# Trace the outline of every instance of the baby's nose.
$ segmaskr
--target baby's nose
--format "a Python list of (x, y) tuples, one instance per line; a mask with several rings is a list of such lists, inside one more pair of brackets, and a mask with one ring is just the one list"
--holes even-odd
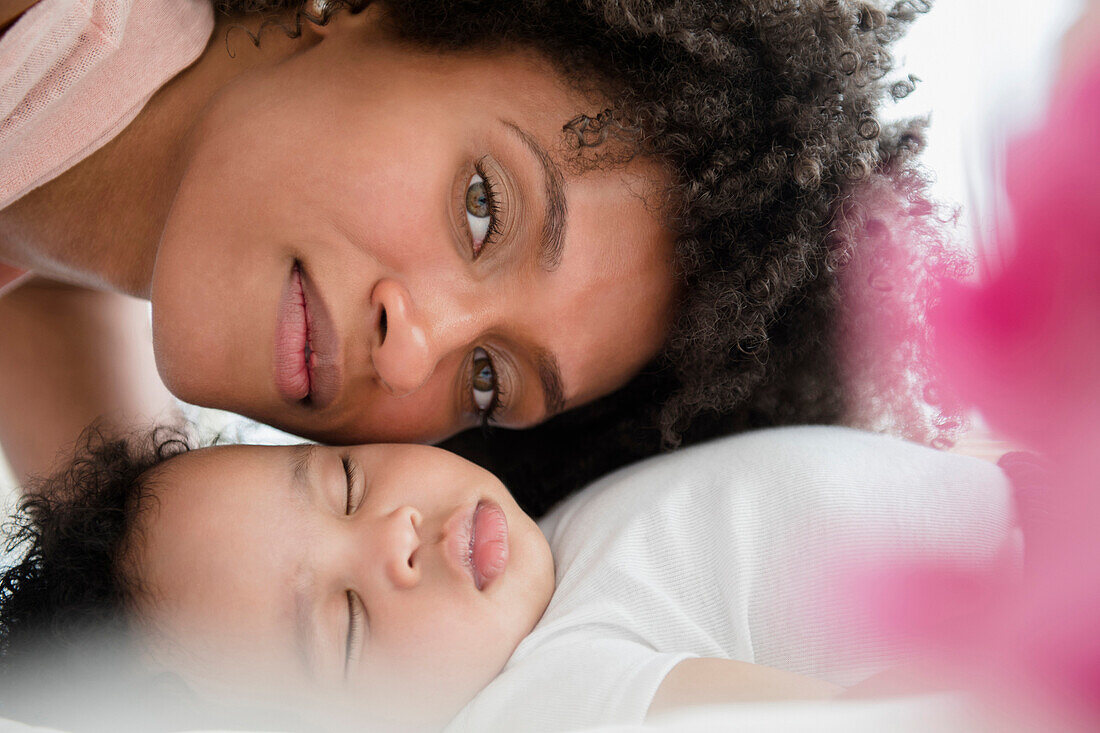
[(383, 546), (381, 551), (385, 559), (385, 574), (391, 583), (400, 588), (413, 588), (420, 582), (421, 570), (417, 552), (421, 546), (420, 529), (422, 518), (418, 510), (410, 506), (403, 506), (395, 510), (384, 519), (384, 528), (380, 539)]

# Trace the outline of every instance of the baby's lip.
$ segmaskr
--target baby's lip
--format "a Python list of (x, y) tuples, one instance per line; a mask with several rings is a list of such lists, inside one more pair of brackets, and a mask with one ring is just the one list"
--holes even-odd
[(502, 509), (495, 502), (483, 501), (477, 505), (473, 521), (472, 556), (472, 566), (476, 584), (479, 590), (483, 590), (496, 578), (503, 574), (509, 560), (508, 530), (507, 519)]
[(507, 519), (499, 505), (487, 499), (461, 507), (444, 524), (445, 550), (448, 561), (457, 572), (468, 578), (479, 591), (483, 590), (505, 571), (509, 556)]

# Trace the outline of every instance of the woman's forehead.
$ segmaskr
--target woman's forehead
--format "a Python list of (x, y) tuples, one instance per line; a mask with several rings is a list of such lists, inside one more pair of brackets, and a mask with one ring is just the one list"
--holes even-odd
[[(345, 90), (333, 101), (353, 104), (356, 88), (387, 107), (394, 101), (416, 99), (435, 117), (461, 124), (463, 109), (480, 109), (492, 115), (517, 121), (555, 152), (576, 137), (562, 134), (566, 125), (580, 115), (594, 118), (608, 106), (607, 97), (598, 90), (597, 78), (588, 75), (576, 78), (564, 74), (556, 63), (529, 45), (494, 44), (458, 49), (431, 48), (391, 37), (365, 37), (353, 31), (350, 35), (328, 39), (327, 52), (304, 56), (295, 67), (314, 86)], [(322, 66), (327, 84), (319, 84), (317, 73)]]

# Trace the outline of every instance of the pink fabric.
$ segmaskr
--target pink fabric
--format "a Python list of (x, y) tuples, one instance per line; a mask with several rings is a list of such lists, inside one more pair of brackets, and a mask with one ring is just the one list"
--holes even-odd
[(128, 125), (160, 87), (198, 58), (208, 42), (215, 21), (210, 0), (39, 0), (0, 39), (0, 209), (57, 176), (96, 151)]

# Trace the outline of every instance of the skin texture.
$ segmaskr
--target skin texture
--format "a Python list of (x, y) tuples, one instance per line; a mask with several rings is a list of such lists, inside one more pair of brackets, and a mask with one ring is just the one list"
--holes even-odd
[(10, 290), (9, 289), (13, 290), (27, 275), (26, 271), (0, 263), (0, 297)]
[[(641, 164), (625, 171), (597, 172), (564, 182), (568, 212), (561, 265), (546, 269), (538, 256), (547, 204), (541, 163), (506, 120), (535, 137), (557, 157), (561, 123), (584, 103), (550, 76), (539, 59), (519, 53), (440, 55), (416, 51), (371, 31), (369, 12), (335, 17), (322, 42), (271, 72), (252, 74), (215, 99), (195, 136), (191, 160), (166, 225), (153, 277), (154, 331), (159, 370), (168, 387), (181, 398), (233, 409), (286, 429), (335, 442), (358, 440), (437, 441), (480, 421), (471, 386), (475, 348), (488, 353), (501, 395), (495, 422), (516, 428), (536, 424), (550, 415), (539, 375), (539, 352), (549, 353), (559, 366), (566, 408), (619, 387), (658, 351), (666, 333), (672, 297), (671, 238), (645, 206)], [(332, 317), (340, 344), (316, 355), (341, 373), (334, 403), (323, 408), (282, 397), (273, 381), (276, 311), (294, 262), (299, 263)], [(464, 195), (479, 162), (500, 199), (500, 239), (486, 244), (475, 259)], [(257, 201), (254, 192), (270, 181), (284, 182)], [(343, 65), (347, 73), (327, 76), (324, 70)]]
[[(487, 418), (472, 394), (475, 348), (489, 357), (488, 394), (496, 393), (495, 423), (525, 427), (616, 389), (656, 355), (667, 334), (674, 295), (672, 236), (643, 199), (665, 175), (647, 163), (564, 177), (564, 245), (559, 265), (545, 269), (538, 255), (548, 203), (541, 161), (505, 121), (519, 127), (559, 165), (567, 164), (562, 124), (582, 111), (596, 112), (604, 101), (586, 97), (567, 87), (544, 60), (528, 50), (439, 54), (396, 42), (383, 26), (381, 9), (338, 14), (324, 28), (307, 23), (298, 39), (268, 27), (259, 49), (222, 17), (201, 60), (167, 84), (119, 138), (64, 175), (0, 212), (0, 260), (47, 277), (152, 297), (157, 367), (167, 387), (185, 401), (234, 411), (327, 442), (438, 441)], [(325, 409), (286, 396), (274, 386), (276, 320), (280, 300), (296, 260), (331, 315), (338, 343), (316, 355), (341, 371), (335, 398)], [(475, 260), (464, 196), (479, 163), (498, 200), (500, 235), (483, 246)], [(548, 400), (542, 385), (548, 355), (558, 367), (563, 400)], [(386, 339), (380, 328), (382, 308), (387, 314)], [(258, 17), (243, 24), (258, 32)]]
[[(203, 697), (236, 705), (251, 703), (306, 712), (308, 718), (351, 729), (438, 729), (494, 678), (543, 613), (555, 588), (554, 565), (546, 538), (495, 477), (452, 453), (426, 446), (377, 444), (347, 448), (312, 446), (223, 446), (184, 453), (155, 468), (149, 485), (153, 493), (132, 534), (123, 572), (143, 590), (132, 598), (130, 612), (152, 666), (180, 676)], [(686, 706), (737, 701), (830, 698), (841, 688), (782, 670), (729, 659), (695, 658), (679, 663), (657, 689), (650, 715)], [(479, 588), (463, 556), (465, 525), (475, 506), (496, 503), (507, 517), (509, 556), (504, 572)], [(353, 624), (347, 592), (352, 591), (364, 614)]]
[(101, 426), (114, 425), (127, 429), (153, 419), (171, 424), (177, 417), (173, 401), (157, 377), (149, 337), (148, 305), (139, 299), (32, 278), (0, 299), (0, 389), (0, 447), (20, 485), (33, 475), (47, 475), (65, 463), (69, 447), (92, 421), (101, 417)]
[[(283, 704), (319, 705), (330, 714), (368, 710), (372, 719), (404, 724), (432, 724), (445, 721), (494, 676), (541, 615), (553, 590), (553, 563), (543, 535), (492, 475), (444, 450), (414, 445), (372, 445), (349, 448), (228, 446), (197, 451), (170, 460), (154, 477), (156, 497), (137, 528), (130, 570), (146, 590), (135, 608), (154, 662), (179, 673), (196, 688), (217, 696), (230, 691), (235, 699), (261, 691)], [(479, 501), (497, 503), (507, 518), (510, 557), (503, 573), (478, 589), (468, 568), (454, 554), (450, 538)], [(346, 662), (350, 619), (347, 592), (352, 590), (367, 612), (350, 662)], [(354, 465), (349, 514), (349, 490), (342, 458)], [(308, 632), (299, 632), (299, 616)]]
[[(829, 699), (841, 693), (842, 688), (824, 681), (778, 669), (736, 660), (716, 658), (691, 658), (678, 663), (663, 680), (655, 695), (648, 712), (650, 717), (683, 707), (744, 702)], [(899, 687), (895, 694), (901, 693), (905, 688)]]

